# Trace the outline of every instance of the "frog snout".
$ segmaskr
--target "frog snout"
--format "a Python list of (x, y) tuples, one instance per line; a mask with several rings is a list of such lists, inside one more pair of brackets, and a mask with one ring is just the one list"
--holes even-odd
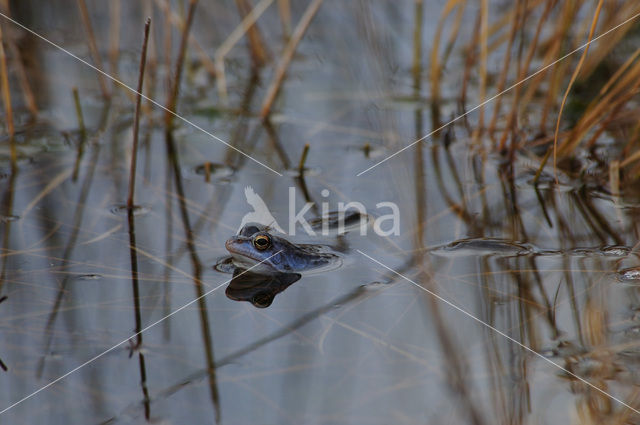
[(225, 248), (229, 251), (231, 250), (234, 245), (234, 239), (228, 239), (225, 243)]

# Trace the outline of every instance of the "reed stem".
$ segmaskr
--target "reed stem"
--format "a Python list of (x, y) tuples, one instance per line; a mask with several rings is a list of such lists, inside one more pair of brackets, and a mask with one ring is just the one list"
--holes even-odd
[(141, 57), (140, 62), (138, 84), (137, 88), (133, 127), (133, 142), (131, 162), (129, 182), (129, 193), (127, 203), (127, 207), (130, 212), (133, 208), (134, 204), (135, 176), (136, 176), (136, 165), (138, 145), (138, 134), (140, 113), (141, 101), (141, 95), (143, 88), (144, 73), (146, 62), (146, 56), (151, 18), (147, 18), (145, 25)]
[[(254, 66), (259, 67), (263, 66), (269, 59), (269, 55), (264, 45), (263, 38), (257, 26), (254, 22), (249, 25), (247, 29), (247, 36), (249, 43), (249, 49), (252, 61)], [(243, 20), (250, 14), (253, 8), (247, 0), (234, 0)]]
[(78, 150), (72, 178), (73, 181), (76, 181), (78, 176), (80, 163), (84, 152), (84, 147), (86, 139), (86, 130), (82, 110), (77, 87), (73, 87), (72, 92), (75, 106), (79, 129), (79, 134), (80, 138), (78, 146)]
[(305, 165), (308, 154), (310, 147), (309, 143), (306, 143), (303, 149), (303, 151), (301, 155), (298, 167), (299, 175), (303, 176), (305, 169)]
[[(78, 5), (87, 36), (87, 40), (91, 54), (98, 70), (104, 71), (102, 60), (98, 49), (94, 33), (85, 0), (77, 0)], [(98, 77), (98, 81), (103, 95), (105, 99), (109, 99), (111, 97), (105, 77), (102, 73), (97, 73)]]
[(179, 88), (184, 61), (185, 59), (190, 28), (192, 24), (198, 0), (190, 0), (187, 18), (184, 24), (182, 34), (178, 57), (176, 63), (174, 79), (171, 85), (171, 89), (167, 103), (167, 108), (168, 110), (165, 115), (165, 120), (166, 126), (169, 130), (171, 128), (176, 107)]
[(321, 5), (323, 0), (313, 0), (309, 5), (297, 26), (291, 38), (285, 48), (273, 79), (269, 87), (262, 106), (260, 115), (263, 120), (269, 115), (272, 106), (279, 92), (287, 70), (293, 57), (295, 51), (316, 13)]
[(8, 74), (7, 61), (4, 44), (2, 28), (0, 25), (0, 82), (2, 89), (2, 96), (5, 109), (6, 123), (10, 141), (10, 156), (11, 166), (14, 171), (17, 167), (17, 151), (14, 136), (14, 127), (13, 114)]

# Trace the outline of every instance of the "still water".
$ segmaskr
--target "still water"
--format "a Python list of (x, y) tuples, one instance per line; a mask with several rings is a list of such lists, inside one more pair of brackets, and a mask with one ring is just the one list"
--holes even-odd
[[(126, 207), (132, 134), (133, 96), (107, 81), (113, 97), (105, 102), (94, 70), (33, 36), (18, 34), (40, 112), (35, 122), (29, 119), (17, 88), (14, 93), (18, 168), (13, 173), (8, 162), (8, 136), (4, 128), (0, 167), (1, 210), (0, 357), (0, 410), (77, 368), (82, 367), (0, 415), (3, 423), (84, 424), (88, 423), (355, 424), (488, 424), (639, 423), (640, 415), (594, 388), (601, 390), (630, 405), (639, 406), (640, 264), (637, 253), (639, 200), (633, 194), (614, 196), (598, 182), (561, 174), (559, 184), (546, 168), (538, 185), (531, 184), (539, 164), (520, 154), (509, 160), (481, 147), (466, 129), (477, 121), (477, 113), (357, 177), (359, 173), (433, 130), (426, 53), (416, 74), (413, 53), (416, 32), (428, 52), (445, 0), (424, 2), (421, 12), (412, 1), (327, 1), (322, 4), (299, 45), (268, 124), (257, 116), (274, 72), (272, 64), (254, 72), (244, 40), (225, 57), (227, 101), (192, 44), (188, 51), (178, 105), (179, 114), (276, 171), (279, 175), (180, 120), (172, 132), (164, 130), (163, 111), (143, 100), (136, 191), (137, 210), (130, 221)], [(399, 206), (400, 235), (350, 232), (343, 236), (296, 236), (293, 242), (329, 245), (341, 253), (341, 266), (318, 273), (273, 277), (249, 275), (230, 286), (233, 270), (216, 267), (229, 255), (224, 243), (237, 232), (243, 216), (252, 210), (244, 195), (247, 185), (260, 195), (279, 224), (288, 223), (290, 188), (294, 188), (297, 212), (307, 200), (337, 208), (339, 202), (361, 202), (374, 219), (383, 213), (375, 204), (392, 201)], [(163, 105), (171, 72), (162, 43), (166, 28), (161, 2), (122, 2), (117, 61), (109, 66), (113, 10), (109, 2), (87, 1), (105, 67), (130, 86), (135, 86), (144, 17), (152, 6), (152, 86), (144, 91)], [(91, 57), (75, 2), (26, 2), (14, 6), (14, 18), (88, 61)], [(240, 22), (234, 2), (199, 3), (191, 35), (209, 57)], [(458, 111), (457, 99), (465, 56), (459, 49), (452, 52), (440, 96), (441, 115), (446, 119)], [(277, 62), (283, 45), (278, 9), (274, 2), (258, 21), (273, 61)], [(477, 7), (471, 4), (463, 17), (462, 36), (472, 31)], [(71, 88), (78, 88), (85, 130), (79, 126)], [(291, 2), (294, 27), (308, 5)], [(310, 147), (302, 179), (297, 165), (307, 142)], [(475, 89), (469, 88), (468, 108), (480, 103)], [(316, 206), (305, 215), (308, 220), (321, 219), (322, 211)], [(181, 33), (173, 29), (172, 53), (175, 58)], [(21, 31), (6, 20), (1, 22), (4, 33)], [(184, 16), (186, 5), (174, 1), (175, 16)], [(490, 2), (491, 14), (499, 14), (502, 2)], [(419, 29), (415, 24), (418, 11), (424, 15)]]

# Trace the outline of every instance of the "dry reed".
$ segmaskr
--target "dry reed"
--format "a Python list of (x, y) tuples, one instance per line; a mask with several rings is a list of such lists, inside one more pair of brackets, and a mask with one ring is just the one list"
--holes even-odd
[(136, 162), (137, 158), (139, 125), (142, 93), (145, 67), (150, 26), (151, 22), (151, 18), (147, 18), (145, 25), (143, 42), (140, 62), (138, 82), (136, 93), (136, 101), (134, 113), (133, 132), (133, 141), (131, 161), (129, 181), (129, 192), (127, 202), (127, 209), (131, 212), (134, 206), (135, 176), (136, 178)]

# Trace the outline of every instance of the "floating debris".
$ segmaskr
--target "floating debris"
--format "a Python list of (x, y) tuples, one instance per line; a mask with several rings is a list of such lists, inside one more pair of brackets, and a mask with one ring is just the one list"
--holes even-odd
[(632, 327), (625, 329), (623, 333), (625, 336), (634, 338), (634, 339), (638, 338), (639, 335), (640, 337), (640, 326), (632, 326)]
[(374, 291), (379, 289), (389, 284), (384, 282), (378, 281), (372, 281), (374, 282), (367, 283), (360, 286), (362, 290), (370, 291)]
[(607, 353), (591, 353), (583, 355), (569, 356), (565, 358), (565, 365), (567, 370), (581, 377), (586, 378), (596, 377), (598, 378), (613, 379), (618, 372), (622, 371), (622, 368), (614, 362), (612, 356)]
[(640, 282), (640, 267), (632, 267), (634, 268), (629, 268), (621, 270), (617, 273), (618, 279), (624, 282)]
[[(310, 177), (317, 176), (321, 174), (321, 169), (316, 167), (304, 167), (303, 169), (303, 173), (302, 173), (304, 177)], [(300, 169), (296, 168), (292, 168), (294, 169), (288, 169), (283, 172), (288, 176), (293, 177), (301, 177)]]
[(14, 215), (0, 215), (0, 223), (6, 223), (19, 220), (20, 218), (20, 216)]
[(503, 255), (524, 255), (539, 252), (530, 245), (514, 242), (505, 239), (483, 238), (472, 238), (470, 239), (463, 239), (452, 242), (444, 246), (442, 249), (449, 251), (467, 250), (478, 251), (486, 251), (490, 254)]
[(211, 162), (205, 162), (198, 165), (193, 168), (193, 172), (198, 175), (203, 176), (208, 180), (214, 180), (218, 181), (226, 179), (232, 176), (236, 171), (232, 168), (222, 164)]
[[(122, 204), (120, 205), (115, 205), (110, 208), (110, 212), (115, 215), (126, 216), (128, 213), (128, 208), (126, 204)], [(150, 207), (138, 205), (134, 205), (133, 212), (134, 216), (139, 216), (147, 214), (151, 210)]]
[(613, 245), (611, 246), (606, 246), (601, 249), (601, 253), (608, 256), (613, 256), (622, 257), (627, 256), (631, 252), (631, 248), (625, 246)]
[(89, 274), (82, 274), (77, 276), (76, 279), (79, 280), (87, 280), (85, 281), (94, 280), (98, 280), (102, 279), (103, 276), (99, 274), (91, 273), (87, 273)]

